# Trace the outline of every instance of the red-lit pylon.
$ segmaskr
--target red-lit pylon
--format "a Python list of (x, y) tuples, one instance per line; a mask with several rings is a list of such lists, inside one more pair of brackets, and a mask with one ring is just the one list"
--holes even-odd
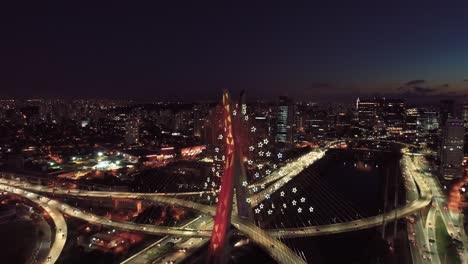
[(247, 219), (252, 219), (251, 207), (246, 203), (246, 198), (248, 194), (248, 190), (241, 186), (241, 182), (246, 180), (244, 165), (243, 166), (240, 144), (236, 144), (236, 141), (241, 141), (240, 137), (234, 137), (233, 130), (240, 129), (239, 118), (242, 115), (237, 115), (235, 121), (231, 114), (234, 109), (231, 109), (231, 102), (229, 93), (226, 89), (223, 93), (223, 120), (225, 132), (225, 163), (224, 172), (221, 180), (221, 184), (216, 212), (214, 219), (214, 224), (208, 254), (207, 263), (212, 264), (221, 264), (227, 262), (229, 251), (229, 236), (228, 236), (231, 223), (231, 216), (233, 201), (234, 190), (236, 189), (238, 213), (240, 217)]
[(228, 242), (227, 235), (229, 231), (233, 197), (234, 159), (235, 146), (233, 134), (231, 112), (230, 106), (231, 108), (229, 93), (225, 90), (223, 93), (223, 116), (225, 132), (225, 142), (226, 146), (225, 163), (224, 171), (221, 182), (221, 189), (218, 197), (218, 201), (211, 239), (209, 247), (207, 262), (211, 264), (225, 263), (227, 258), (225, 250), (226, 244)]

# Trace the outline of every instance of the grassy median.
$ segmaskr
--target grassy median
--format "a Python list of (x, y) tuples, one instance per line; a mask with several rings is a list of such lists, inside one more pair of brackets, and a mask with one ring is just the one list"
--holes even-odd
[(458, 255), (457, 250), (453, 244), (452, 239), (448, 233), (444, 224), (442, 217), (438, 213), (436, 220), (436, 232), (437, 250), (442, 264), (461, 264), (461, 261)]

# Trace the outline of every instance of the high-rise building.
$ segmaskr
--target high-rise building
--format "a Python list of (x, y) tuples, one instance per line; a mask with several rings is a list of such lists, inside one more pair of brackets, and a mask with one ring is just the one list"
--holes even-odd
[(362, 99), (358, 98), (356, 102), (356, 108), (358, 121), (359, 125), (370, 128), (374, 126), (377, 122), (377, 110), (379, 105), (377, 101), (373, 99)]
[(446, 120), (450, 118), (455, 118), (455, 104), (453, 100), (446, 99), (448, 100), (441, 100), (440, 102), (439, 119), (439, 123), (441, 127), (444, 127)]
[(465, 128), (467, 128), (468, 130), (468, 101), (467, 101), (465, 102), (464, 102), (462, 110), (462, 114), (465, 126)]
[(278, 109), (277, 116), (276, 141), (277, 142), (291, 144), (294, 142), (295, 126), (295, 106), (293, 102), (290, 98), (284, 96), (280, 96), (279, 99)]
[(418, 125), (418, 129), (422, 131), (429, 131), (434, 130), (439, 128), (439, 124), (438, 115), (437, 111), (429, 109), (424, 109), (420, 112), (420, 116), (419, 116), (417, 121)]
[(405, 105), (403, 100), (399, 99), (382, 99), (381, 102), (381, 110), (379, 114), (381, 115), (385, 125), (387, 132), (391, 135), (401, 135), (401, 134), (405, 128)]
[(316, 108), (309, 112), (308, 118), (306, 121), (306, 132), (311, 135), (313, 139), (320, 139), (326, 136), (327, 131), (328, 129), (329, 117), (327, 114), (326, 110)]
[(203, 128), (206, 121), (206, 117), (208, 114), (209, 109), (209, 105), (205, 104), (195, 104), (192, 109), (193, 115), (193, 135), (196, 137), (201, 138), (203, 133)]
[(464, 156), (464, 134), (465, 130), (462, 120), (451, 119), (447, 119), (444, 127), (443, 127), (440, 150), (440, 171), (443, 178), (447, 180), (451, 180), (457, 178), (462, 177), (462, 164)]
[(419, 112), (417, 108), (407, 108), (405, 111), (405, 129), (404, 134), (405, 132), (405, 137), (410, 138), (415, 137), (418, 131), (417, 121), (419, 117)]
[(125, 127), (125, 143), (128, 145), (134, 145), (139, 143), (139, 136), (140, 120), (138, 116), (130, 116), (127, 121)]

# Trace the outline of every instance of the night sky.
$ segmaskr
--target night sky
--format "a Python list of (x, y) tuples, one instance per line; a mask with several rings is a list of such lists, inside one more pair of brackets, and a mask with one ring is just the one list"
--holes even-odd
[(0, 98), (54, 97), (65, 98), (130, 98), (140, 100), (172, 99), (186, 101), (219, 99), (223, 87), (235, 92), (246, 89), (250, 98), (272, 99), (283, 93), (296, 98), (321, 101), (346, 99), (375, 94), (413, 99), (418, 98), (438, 99), (449, 96), (460, 98), (468, 94), (468, 2), (446, 7), (444, 1), (411, 3), (382, 5), (380, 1), (343, 1), (346, 5), (301, 4), (297, 1), (260, 2), (248, 1), (229, 5), (224, 1), (154, 1), (150, 4), (139, 4), (135, 1), (129, 1), (125, 4), (96, 2), (91, 5), (68, 1), (32, 1), (28, 3), (18, 1), (16, 6), (2, 6), (0, 13)]

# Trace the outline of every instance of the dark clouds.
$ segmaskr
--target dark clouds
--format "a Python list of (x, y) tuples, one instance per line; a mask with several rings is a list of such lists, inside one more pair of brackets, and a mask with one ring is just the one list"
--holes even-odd
[(438, 90), (437, 88), (423, 87), (422, 87), (414, 86), (416, 87), (412, 87), (412, 91), (416, 93), (423, 94), (425, 95), (426, 94), (434, 92)]
[(400, 93), (409, 95), (409, 94), (417, 96), (426, 96), (431, 95), (437, 92), (441, 89), (450, 87), (449, 86), (449, 84), (444, 84), (436, 86), (432, 86), (428, 84), (426, 80), (419, 79), (417, 80), (412, 80), (407, 82), (398, 88), (398, 91), (400, 91)]
[(408, 82), (404, 85), (409, 86), (420, 85), (425, 83), (427, 81), (423, 80), (412, 80)]
[(389, 93), (386, 93), (385, 96), (391, 98), (400, 98), (404, 99), (409, 102), (436, 102), (442, 99), (465, 99), (468, 97), (468, 93), (462, 92), (450, 91), (449, 89), (451, 86), (447, 83), (435, 85), (425, 80), (412, 80), (404, 83), (395, 90)]

